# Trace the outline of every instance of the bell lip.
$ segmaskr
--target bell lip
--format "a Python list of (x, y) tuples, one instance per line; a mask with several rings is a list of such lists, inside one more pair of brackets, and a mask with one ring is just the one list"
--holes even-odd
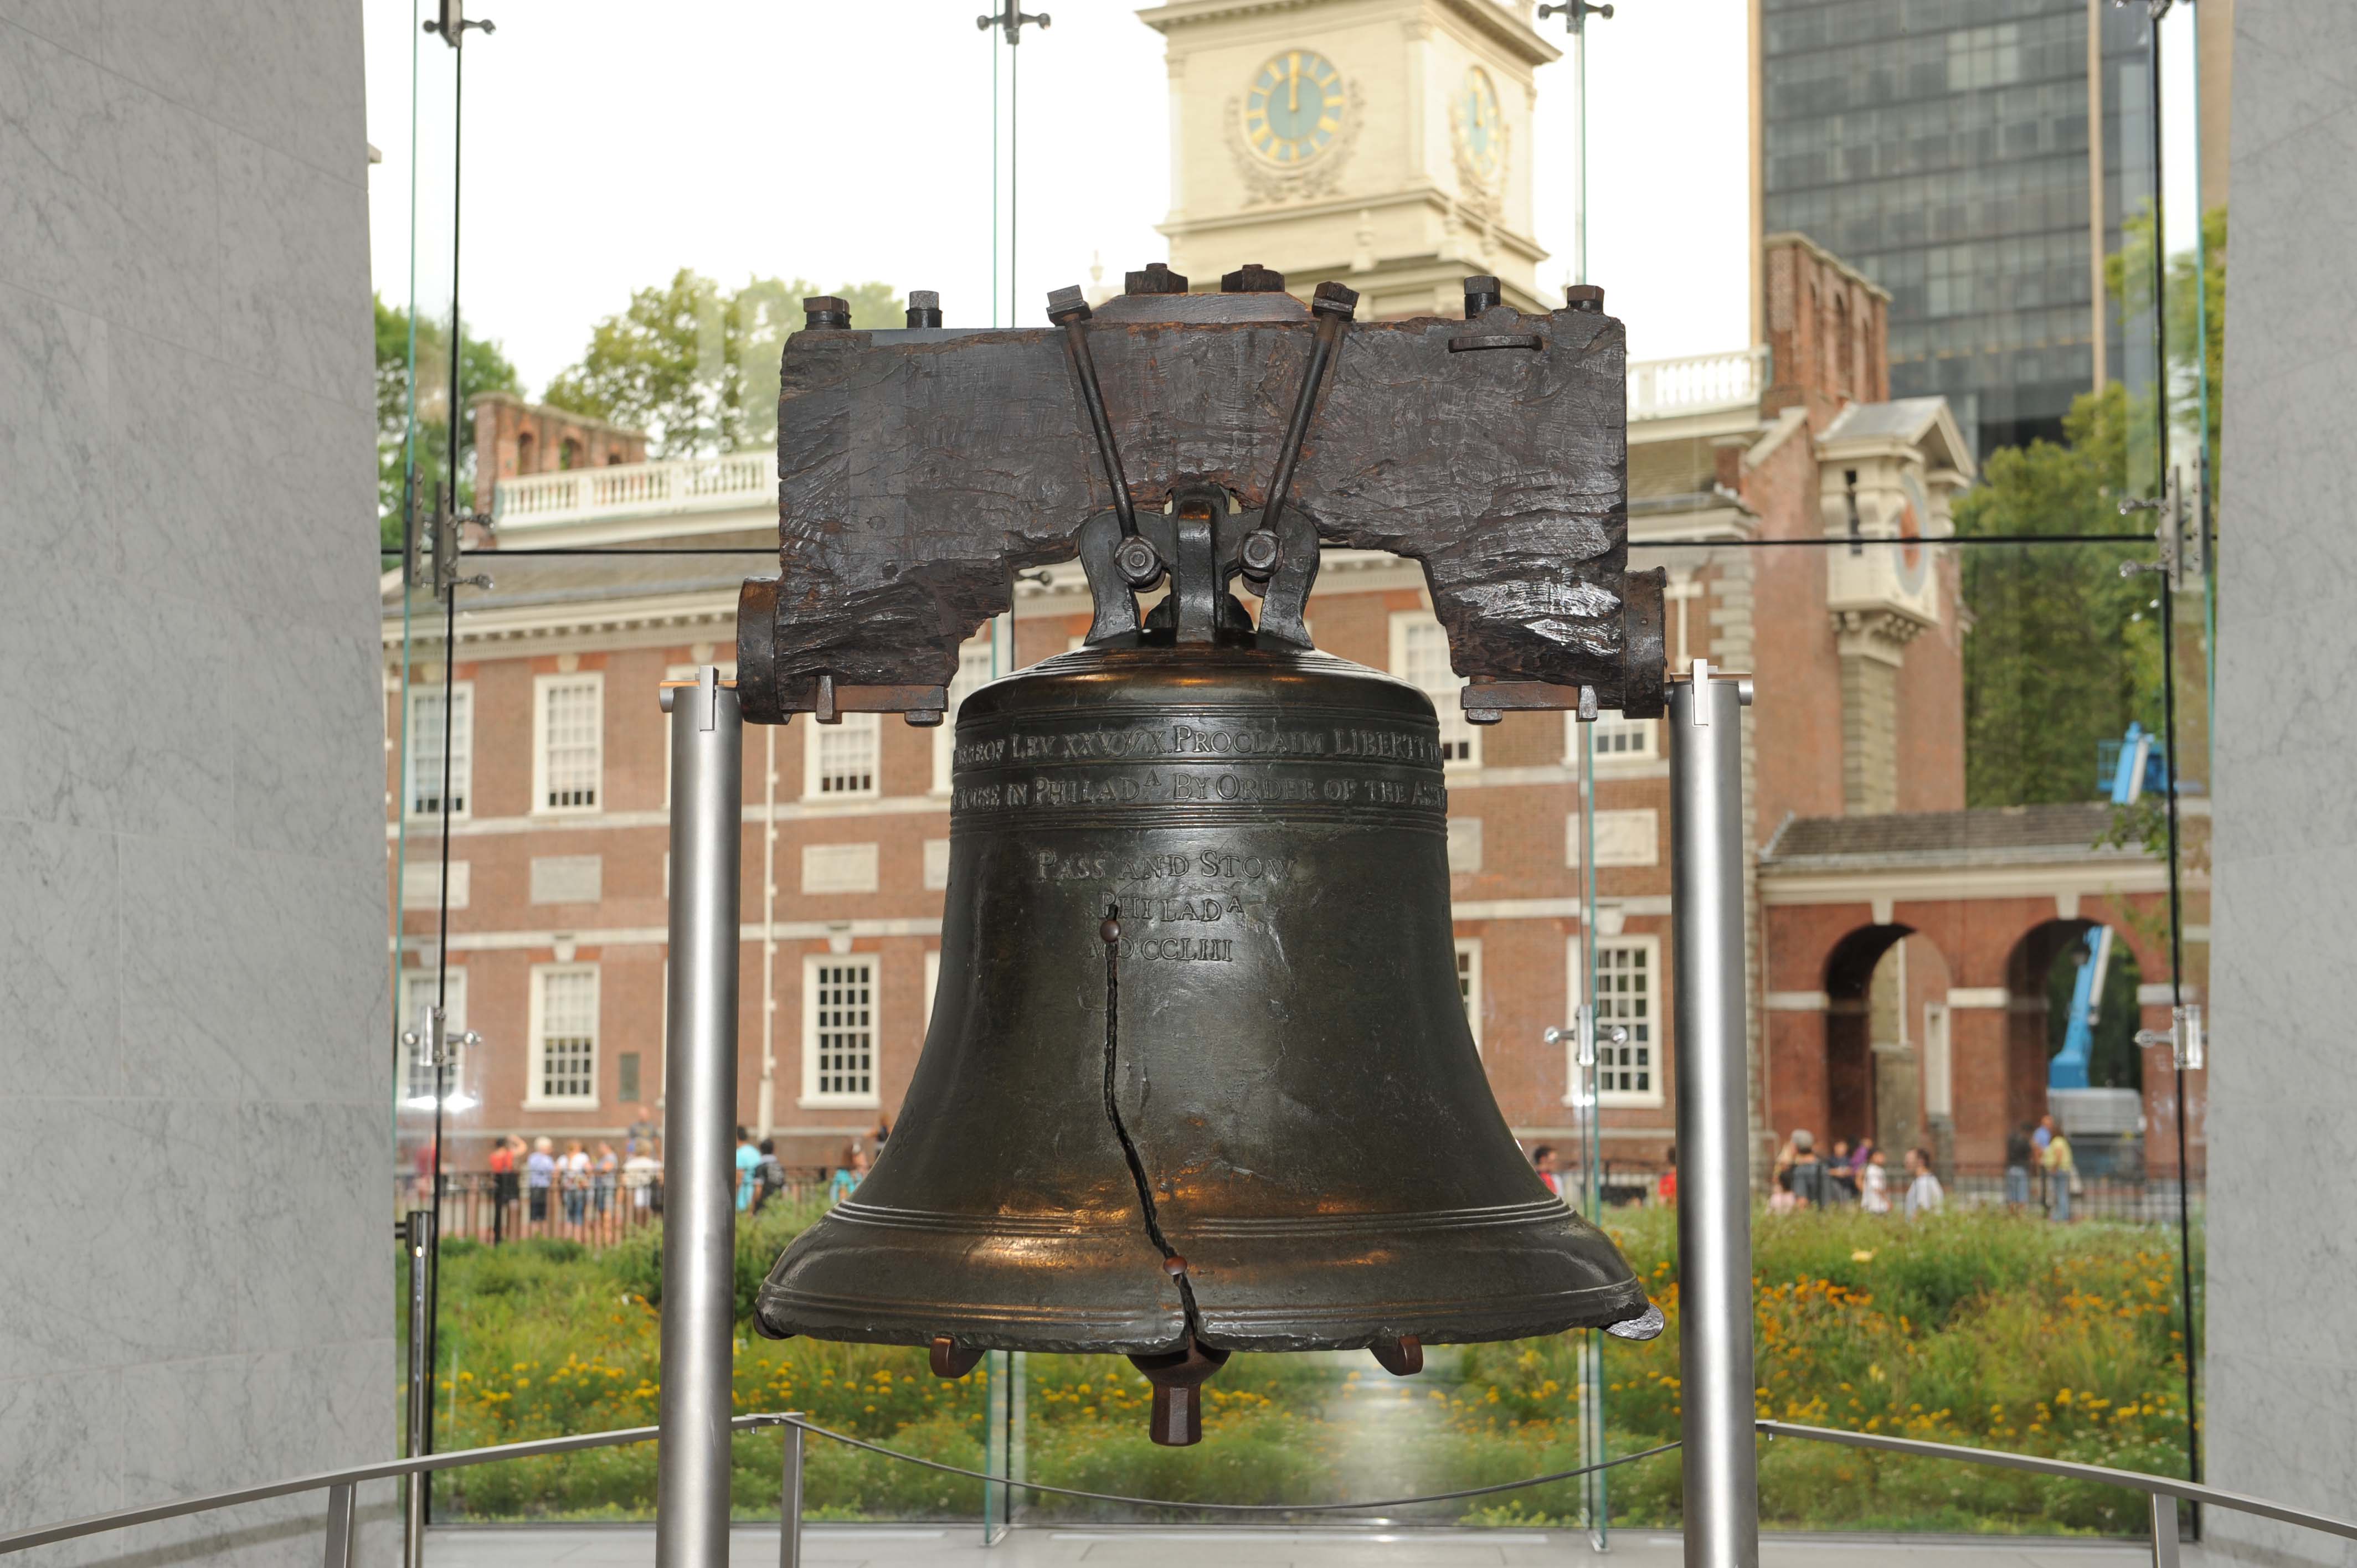
[[(1200, 1344), (1232, 1352), (1277, 1353), (1361, 1349), (1412, 1336), (1426, 1346), (1480, 1343), (1547, 1337), (1575, 1329), (1606, 1328), (1642, 1317), (1652, 1307), (1641, 1285), (1632, 1280), (1567, 1292), (1544, 1293), (1505, 1302), (1462, 1301), (1405, 1307), (1397, 1304), (1325, 1308), (1330, 1317), (1352, 1319), (1330, 1333), (1254, 1330), (1249, 1323), (1256, 1318), (1298, 1325), (1303, 1315), (1275, 1307), (1222, 1311), (1213, 1306), (1199, 1306)], [(1093, 1335), (1079, 1326), (1084, 1315), (1070, 1311), (1042, 1312), (1043, 1323), (1030, 1332), (1013, 1327), (997, 1313), (973, 1316), (936, 1309), (931, 1329), (906, 1321), (919, 1310), (905, 1303), (823, 1297), (764, 1284), (758, 1300), (754, 1325), (766, 1338), (802, 1337), (829, 1341), (923, 1347), (945, 1333), (963, 1348), (1063, 1354), (1157, 1354), (1177, 1350), (1187, 1337), (1187, 1322), (1175, 1302), (1168, 1311), (1168, 1328), (1157, 1336), (1114, 1326)], [(900, 1325), (877, 1325), (871, 1319), (888, 1314), (903, 1317)], [(1135, 1315), (1116, 1313), (1104, 1316), (1135, 1326)]]

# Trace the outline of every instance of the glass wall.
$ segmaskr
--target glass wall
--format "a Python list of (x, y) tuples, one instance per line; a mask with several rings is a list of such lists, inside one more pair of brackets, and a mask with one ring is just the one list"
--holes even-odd
[[(1680, 207), (1697, 188), (1758, 202), (1751, 246), (1716, 260), (1724, 343), (1630, 368), (1631, 564), (1667, 568), (1671, 664), (1749, 671), (1749, 909), (1760, 1413), (2183, 1474), (2194, 1466), (2204, 1097), (2165, 1036), (2206, 993), (2208, 700), (2224, 226), (2199, 179), (2203, 76), (2190, 12), (2021, 0), (1956, 15), (1924, 0), (1763, 0), (1756, 140), (1673, 148), (1647, 199), (1584, 214), (1597, 253), (1692, 266)], [(658, 1368), (669, 783), (659, 683), (732, 659), (737, 584), (777, 571), (777, 361), (808, 295), (836, 293), (857, 327), (899, 326), (912, 289), (938, 289), (951, 325), (1039, 324), (1051, 285), (1111, 296), (1129, 268), (1167, 257), (1200, 287), (1253, 261), (1360, 287), (1362, 317), (1434, 314), (1476, 273), (1528, 309), (1556, 302), (1576, 213), (1559, 152), (1581, 113), (1557, 18), (1478, 59), (1317, 19), (1227, 37), (1115, 9), (974, 30), (964, 14), (805, 18), (759, 6), (519, 8), (452, 48), (409, 5), (371, 3), (387, 773), (393, 1208), (438, 1216), (433, 1444), (447, 1448), (651, 1423)], [(1447, 719), (1457, 984), (1500, 1109), (1538, 1168), (1620, 1244), (1670, 1321), (1664, 1336), (1429, 1348), (1422, 1374), (1396, 1380), (1361, 1354), (1237, 1358), (1210, 1385), (1206, 1443), (1177, 1452), (1146, 1442), (1145, 1380), (1119, 1357), (995, 1357), (962, 1382), (932, 1379), (921, 1350), (759, 1338), (750, 1294), (776, 1255), (888, 1150), (939, 982), (952, 735), (870, 715), (748, 732), (744, 793), (738, 1400), (943, 1463), (1090, 1490), (1203, 1502), (1304, 1504), (1458, 1491), (1638, 1453), (1677, 1437), (1676, 1188), (1666, 724), (1524, 713), (1467, 726), (1415, 564), (1332, 550), (1308, 612), (1320, 648), (1427, 688)], [(1780, 1443), (1763, 1450), (1763, 1520), (1792, 1529), (2139, 1532), (2135, 1498), (1989, 1472)], [(813, 1440), (813, 1518), (1006, 1520), (1203, 1518), (996, 1489)], [(656, 1453), (649, 1445), (478, 1469), (434, 1482), (438, 1520), (650, 1517)], [(1674, 1456), (1538, 1487), (1384, 1510), (1386, 1518), (1585, 1532), (1676, 1523)], [(1071, 562), (1017, 582), (1013, 613), (973, 630), (952, 695), (1071, 650), (1089, 626), (1086, 587)], [(1592, 79), (1652, 72), (1664, 102), (1704, 88), (1628, 17), (1587, 22)], [(1333, 99), (1286, 158), (1269, 64)], [(739, 1510), (775, 1513), (777, 1437), (738, 1440)], [(1676, 334), (1641, 277), (1598, 276), (1640, 345)]]

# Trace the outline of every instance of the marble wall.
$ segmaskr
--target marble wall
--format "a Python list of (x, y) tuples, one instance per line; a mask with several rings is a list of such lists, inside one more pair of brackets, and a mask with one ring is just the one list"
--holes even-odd
[[(2235, 6), (2216, 736), (2206, 1446), (2212, 1484), (2342, 1516), (2357, 1515), (2357, 705), (2338, 681), (2357, 663), (2357, 537), (2350, 530), (2347, 420), (2357, 408), (2357, 291), (2346, 273), (2357, 247), (2357, 7), (2300, 0), (2251, 0)], [(2214, 1555), (2280, 1568), (2310, 1563), (2357, 1563), (2357, 1544), (2215, 1511), (2207, 1520)]]
[[(0, 1530), (390, 1455), (396, 1444), (382, 779), (361, 16), (357, 0), (0, 0)], [(307, 1497), (48, 1550), (35, 1560), (316, 1563), (322, 1498)]]

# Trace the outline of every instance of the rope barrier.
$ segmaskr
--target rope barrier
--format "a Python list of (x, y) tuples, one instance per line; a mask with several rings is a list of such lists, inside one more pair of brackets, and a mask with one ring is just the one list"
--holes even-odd
[(1335, 1503), (1240, 1504), (1150, 1498), (1072, 1488), (999, 1477), (909, 1455), (782, 1414), (767, 1419), (774, 1424), (790, 1425), (845, 1445), (872, 1452), (895, 1460), (946, 1473), (1035, 1492), (1144, 1507), (1254, 1513), (1333, 1512), (1402, 1508), (1418, 1504), (1454, 1500), (1521, 1489), (1580, 1477), (1650, 1457), (1682, 1446), (1673, 1442), (1578, 1467), (1498, 1484), (1427, 1495)]

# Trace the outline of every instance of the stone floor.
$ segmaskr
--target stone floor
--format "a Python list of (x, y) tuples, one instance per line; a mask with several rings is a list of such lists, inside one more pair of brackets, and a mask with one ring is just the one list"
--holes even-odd
[[(1216, 1559), (1221, 1568), (1557, 1568), (1592, 1561), (1584, 1535), (1544, 1530), (1299, 1530), (1237, 1529), (1025, 1529), (994, 1548), (983, 1548), (976, 1528), (813, 1526), (804, 1534), (802, 1562), (811, 1568), (1147, 1568)], [(2043, 1538), (1933, 1538), (1782, 1536), (1762, 1541), (1762, 1568), (2134, 1568), (2151, 1560), (2140, 1543), (2087, 1542)], [(427, 1538), (425, 1568), (649, 1568), (654, 1559), (651, 1528), (627, 1526), (558, 1528), (490, 1527), (436, 1529)], [(1680, 1568), (1681, 1542), (1674, 1534), (1634, 1530), (1613, 1535), (1609, 1560), (1628, 1568)], [(775, 1528), (737, 1530), (732, 1533), (731, 1568), (774, 1568), (780, 1558)], [(2184, 1568), (2201, 1568), (2205, 1559), (2199, 1548), (2187, 1547)]]

